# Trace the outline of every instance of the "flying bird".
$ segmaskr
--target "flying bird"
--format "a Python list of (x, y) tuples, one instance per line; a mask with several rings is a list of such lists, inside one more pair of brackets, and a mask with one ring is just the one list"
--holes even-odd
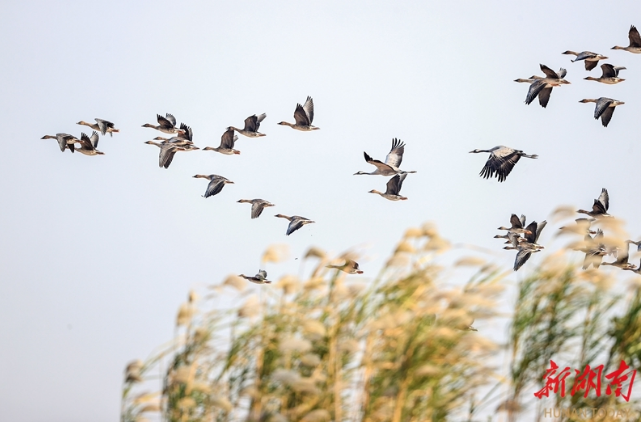
[(76, 152), (77, 151), (85, 155), (93, 156), (96, 155), (104, 155), (104, 153), (97, 150), (98, 142), (99, 140), (99, 136), (97, 132), (93, 130), (92, 136), (88, 137), (85, 133), (81, 133), (80, 148), (76, 148)]
[(615, 46), (611, 48), (614, 50), (625, 50), (637, 54), (641, 54), (641, 37), (638, 31), (633, 24), (630, 28), (628, 36), (629, 38), (629, 46), (625, 47)]
[(289, 217), (278, 213), (275, 217), (284, 218), (290, 221), (287, 230), (286, 235), (289, 235), (302, 227), (306, 224), (316, 223), (315, 222), (304, 217), (298, 216), (293, 216)]
[(359, 171), (353, 175), (377, 175), (390, 176), (398, 174), (412, 173), (416, 173), (416, 171), (404, 171), (399, 169), (403, 158), (405, 144), (396, 138), (392, 138), (392, 147), (390, 151), (387, 155), (384, 163), (379, 160), (372, 159), (365, 151), (364, 156), (366, 162), (375, 166), (377, 168), (372, 172), (367, 172)]
[(297, 104), (294, 115), (295, 124), (287, 123), (289, 122), (282, 121), (277, 124), (281, 125), (286, 125), (298, 130), (305, 131), (317, 130), (321, 129), (312, 125), (314, 114), (314, 108), (313, 99), (308, 96), (306, 101), (304, 105)]
[(184, 130), (176, 128), (176, 121), (175, 117), (171, 114), (167, 113), (165, 117), (160, 116), (162, 115), (157, 114), (157, 120), (160, 125), (145, 124), (141, 127), (149, 127), (169, 134), (180, 133), (184, 133)]
[(339, 270), (345, 272), (349, 274), (361, 274), (364, 272), (363, 271), (359, 269), (359, 264), (353, 260), (349, 259), (346, 259), (344, 264), (340, 265), (326, 265), (327, 268), (331, 268)]
[(160, 148), (159, 157), (159, 167), (163, 167), (167, 169), (173, 160), (175, 153), (179, 151), (187, 151), (198, 150), (199, 148), (191, 144), (187, 144), (182, 140), (175, 138), (168, 139), (157, 137), (156, 140), (162, 139), (162, 143), (157, 143), (153, 141), (145, 141), (146, 144), (154, 145)]
[(407, 176), (407, 172), (403, 174), (397, 174), (388, 181), (386, 185), (386, 189), (385, 193), (380, 192), (376, 190), (370, 190), (369, 193), (373, 193), (378, 194), (384, 198), (393, 201), (403, 200), (407, 200), (408, 198), (400, 195), (400, 192), (403, 182)]
[(528, 91), (525, 102), (528, 106), (538, 95), (540, 105), (546, 109), (553, 87), (571, 83), (564, 79), (567, 72), (565, 69), (561, 68), (559, 72), (555, 72), (545, 65), (540, 64), (541, 69), (547, 77), (533, 80)]
[(595, 81), (607, 84), (615, 84), (626, 80), (618, 77), (619, 71), (627, 69), (621, 66), (614, 66), (610, 64), (601, 64), (602, 73), (602, 77), (596, 78), (589, 76), (583, 79), (588, 80)]
[(517, 150), (504, 146), (497, 146), (488, 150), (475, 149), (469, 153), (473, 153), (489, 152), (490, 155), (485, 165), (479, 175), (484, 178), (492, 178), (495, 174), (499, 182), (505, 181), (507, 177), (521, 157), (536, 159), (539, 155), (527, 155), (521, 150)]
[(609, 195), (607, 189), (603, 188), (602, 187), (602, 191), (598, 199), (595, 199), (593, 204), (592, 211), (588, 211), (581, 209), (577, 210), (577, 213), (581, 213), (589, 215), (591, 217), (599, 218), (604, 217), (613, 217), (607, 213), (609, 206)]
[(250, 200), (242, 199), (237, 201), (239, 203), (248, 203), (252, 204), (251, 213), (251, 218), (254, 219), (259, 217), (263, 211), (264, 207), (271, 207), (275, 206), (275, 205), (265, 200), (261, 199), (254, 199)]
[(596, 67), (599, 61), (600, 60), (604, 60), (609, 58), (607, 57), (593, 52), (585, 51), (578, 53), (568, 50), (561, 54), (571, 55), (575, 55), (577, 57), (573, 60), (570, 61), (574, 62), (584, 60), (585, 62), (585, 70), (590, 71)]
[(252, 277), (241, 274), (239, 276), (254, 283), (259, 284), (269, 284), (273, 283), (271, 281), (266, 279), (267, 275), (266, 271), (262, 270), (259, 270), (258, 274)]
[(624, 251), (619, 251), (617, 256), (617, 260), (613, 262), (609, 263), (604, 261), (601, 265), (608, 265), (617, 267), (624, 270), (634, 270), (638, 268), (632, 264), (628, 262), (629, 256), (629, 246), (631, 242), (630, 240), (626, 240), (625, 243)]
[(261, 137), (266, 135), (258, 132), (259, 127), (261, 122), (266, 118), (266, 114), (264, 113), (258, 116), (254, 114), (245, 119), (243, 129), (239, 129), (235, 127), (231, 126), (227, 129), (229, 130), (230, 128), (245, 136), (250, 137)]
[(203, 196), (205, 198), (218, 194), (223, 188), (227, 184), (233, 184), (234, 182), (229, 180), (224, 177), (217, 175), (213, 174), (209, 175), (204, 175), (199, 174), (192, 176), (195, 178), (202, 178), (210, 180), (205, 193)]
[(64, 152), (67, 148), (73, 153), (75, 149), (74, 143), (81, 142), (72, 135), (64, 133), (58, 133), (54, 136), (50, 135), (45, 135), (40, 139), (56, 139), (59, 145), (61, 151)]
[(238, 136), (234, 134), (234, 129), (230, 127), (222, 134), (221, 139), (220, 146), (215, 148), (213, 147), (207, 147), (203, 148), (203, 151), (207, 150), (211, 150), (222, 154), (229, 155), (240, 154), (240, 151), (234, 149), (234, 143), (238, 140)]
[(76, 124), (80, 125), (84, 125), (102, 133), (103, 137), (108, 132), (112, 137), (114, 132), (119, 132), (119, 129), (115, 129), (114, 123), (102, 119), (97, 118), (93, 119), (98, 123), (96, 124), (91, 124), (84, 121), (80, 121)]
[(597, 119), (601, 116), (602, 126), (607, 127), (611, 119), (614, 112), (616, 106), (625, 104), (624, 102), (605, 97), (601, 97), (597, 99), (585, 99), (578, 101), (581, 103), (596, 103), (594, 118)]

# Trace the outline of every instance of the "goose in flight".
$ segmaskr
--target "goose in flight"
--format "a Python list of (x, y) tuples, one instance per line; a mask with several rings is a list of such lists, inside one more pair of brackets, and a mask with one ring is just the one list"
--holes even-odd
[(492, 178), (495, 174), (499, 182), (505, 181), (507, 177), (521, 157), (536, 159), (539, 155), (527, 155), (521, 150), (517, 150), (504, 146), (497, 146), (488, 150), (475, 149), (469, 153), (473, 153), (489, 152), (490, 155), (485, 165), (479, 175), (484, 178)]
[(289, 122), (282, 121), (277, 124), (281, 125), (286, 125), (298, 130), (305, 131), (317, 130), (321, 129), (312, 125), (314, 114), (314, 107), (313, 100), (309, 95), (304, 105), (297, 104), (294, 115), (295, 124), (287, 123)]
[(576, 56), (574, 60), (570, 60), (573, 62), (584, 60), (585, 62), (585, 70), (590, 71), (596, 67), (599, 61), (600, 60), (604, 60), (609, 58), (607, 57), (593, 52), (585, 51), (578, 53), (568, 50), (561, 54), (572, 55)]
[(561, 68), (559, 72), (555, 72), (545, 65), (541, 64), (540, 65), (541, 70), (545, 73), (546, 77), (544, 78), (534, 80), (531, 84), (526, 97), (525, 103), (529, 105), (538, 96), (540, 105), (546, 109), (553, 87), (571, 83), (564, 79), (567, 72), (565, 69)]
[(588, 234), (585, 235), (584, 241), (585, 247), (574, 249), (585, 253), (585, 257), (582, 267), (583, 270), (589, 269), (590, 265), (597, 269), (601, 265), (602, 259), (608, 252), (605, 246), (601, 241), (604, 235), (602, 230), (598, 229), (595, 236), (593, 237)]
[(359, 269), (359, 264), (353, 260), (349, 259), (346, 259), (344, 264), (340, 265), (326, 265), (326, 268), (331, 268), (339, 270), (345, 272), (349, 274), (361, 274), (364, 272), (363, 271)]
[(266, 279), (267, 275), (266, 271), (262, 270), (259, 270), (258, 274), (252, 277), (241, 274), (238, 276), (257, 284), (268, 284), (273, 283), (269, 280)]
[(581, 103), (596, 103), (594, 118), (597, 119), (601, 116), (602, 126), (607, 127), (611, 119), (616, 106), (625, 104), (624, 102), (605, 97), (601, 97), (597, 99), (585, 99), (578, 101)]
[(609, 195), (607, 189), (603, 188), (602, 187), (602, 191), (598, 199), (595, 199), (593, 204), (592, 211), (588, 211), (581, 209), (577, 210), (577, 213), (581, 213), (589, 215), (591, 217), (599, 218), (604, 217), (613, 217), (607, 213), (609, 206)]
[(526, 227), (524, 237), (520, 237), (519, 234), (513, 231), (509, 231), (507, 235), (512, 246), (507, 246), (503, 248), (508, 250), (517, 249), (520, 245), (532, 249), (544, 249), (544, 247), (538, 244), (538, 239), (543, 229), (547, 225), (547, 221), (544, 221), (539, 224), (537, 222), (533, 221)]
[(40, 139), (56, 139), (59, 145), (61, 151), (64, 152), (67, 148), (73, 153), (75, 149), (74, 144), (81, 141), (72, 135), (64, 133), (58, 133), (54, 136), (50, 135), (45, 135)]
[(209, 175), (204, 175), (199, 174), (192, 176), (195, 178), (202, 178), (210, 180), (205, 193), (203, 196), (205, 198), (218, 194), (223, 188), (227, 184), (234, 184), (234, 182), (229, 180), (224, 177), (217, 175), (213, 174)]
[(544, 78), (536, 75), (534, 75), (529, 78), (526, 79), (522, 78), (515, 79), (514, 82), (523, 83), (528, 83), (530, 84), (536, 81), (536, 80), (540, 80)]
[(637, 54), (641, 54), (641, 37), (638, 31), (633, 24), (630, 28), (628, 36), (629, 38), (629, 46), (625, 47), (615, 46), (611, 48), (614, 50), (625, 50)]
[(99, 137), (98, 133), (95, 131), (93, 131), (92, 136), (88, 137), (85, 133), (81, 133), (80, 148), (76, 148), (76, 152), (77, 151), (85, 155), (93, 156), (94, 155), (104, 155), (104, 153), (96, 149), (98, 145)]
[(103, 136), (109, 133), (112, 137), (114, 132), (119, 132), (119, 129), (115, 129), (114, 123), (101, 119), (95, 117), (96, 124), (88, 123), (84, 121), (80, 121), (76, 124), (80, 125), (84, 125), (89, 127), (96, 131), (101, 132)]
[(227, 130), (232, 129), (241, 134), (248, 137), (261, 137), (266, 135), (258, 132), (259, 127), (261, 122), (266, 118), (266, 114), (264, 113), (258, 116), (254, 114), (245, 119), (243, 129), (239, 129), (235, 127), (231, 126)]
[(397, 174), (388, 181), (386, 185), (386, 189), (385, 193), (380, 192), (375, 189), (368, 192), (378, 194), (384, 198), (393, 201), (403, 200), (407, 200), (409, 198), (399, 195), (403, 182), (407, 176), (407, 172), (402, 174)]
[(364, 157), (366, 162), (375, 166), (377, 168), (372, 172), (367, 172), (359, 171), (353, 175), (375, 175), (390, 176), (398, 174), (412, 173), (416, 173), (416, 171), (404, 171), (399, 169), (403, 158), (405, 144), (396, 138), (392, 138), (392, 147), (390, 151), (387, 155), (384, 163), (379, 160), (374, 159), (364, 152)]
[(626, 80), (618, 77), (619, 71), (627, 68), (620, 66), (614, 66), (610, 64), (601, 64), (602, 73), (602, 77), (596, 78), (590, 76), (583, 78), (586, 80), (590, 80), (599, 82), (607, 84), (615, 84)]
[(610, 263), (604, 262), (600, 265), (607, 265), (614, 266), (620, 268), (624, 270), (634, 270), (638, 268), (632, 264), (628, 262), (629, 254), (629, 246), (632, 242), (626, 239), (624, 249), (623, 251), (619, 250), (616, 261)]
[(304, 217), (298, 216), (293, 216), (289, 217), (278, 213), (275, 217), (284, 218), (290, 221), (285, 235), (289, 235), (302, 227), (306, 224), (315, 223), (315, 221), (310, 220)]
[(237, 201), (239, 203), (248, 203), (252, 204), (251, 213), (251, 218), (254, 219), (259, 217), (263, 211), (264, 207), (271, 207), (275, 206), (275, 205), (265, 200), (261, 199), (254, 199), (250, 200), (242, 199)]
[(146, 144), (154, 145), (160, 148), (159, 159), (159, 167), (163, 167), (166, 169), (168, 168), (172, 161), (176, 152), (181, 151), (189, 151), (196, 150), (200, 149), (192, 144), (180, 144), (180, 140), (176, 140), (176, 138), (167, 139), (158, 137), (160, 138), (155, 138), (156, 140), (163, 139), (163, 142), (159, 143), (152, 141), (145, 141)]
[(519, 234), (521, 233), (526, 234), (530, 234), (529, 230), (524, 228), (525, 218), (523, 214), (521, 219), (518, 218), (516, 214), (512, 214), (510, 218), (511, 227), (507, 228), (502, 226), (496, 230), (508, 230), (508, 237), (510, 233), (514, 233)]
[(238, 136), (234, 134), (234, 129), (230, 127), (225, 131), (221, 137), (221, 142), (219, 147), (206, 147), (202, 150), (211, 150), (222, 154), (229, 155), (240, 154), (240, 151), (234, 149), (234, 143), (238, 140)]
[(184, 130), (176, 128), (176, 121), (175, 117), (171, 114), (167, 113), (165, 117), (160, 116), (162, 115), (157, 114), (157, 120), (160, 125), (145, 124), (141, 127), (148, 127), (153, 128), (162, 132), (170, 134), (179, 133), (184, 133)]
[(519, 241), (519, 236), (515, 233), (511, 233), (513, 247), (505, 247), (505, 249), (517, 249), (518, 251), (515, 260), (513, 270), (516, 271), (523, 266), (526, 261), (531, 257), (532, 253), (539, 252), (544, 247), (536, 243), (543, 228), (548, 222), (542, 222), (540, 230), (536, 222), (532, 222), (526, 229), (530, 234), (525, 234), (525, 241)]

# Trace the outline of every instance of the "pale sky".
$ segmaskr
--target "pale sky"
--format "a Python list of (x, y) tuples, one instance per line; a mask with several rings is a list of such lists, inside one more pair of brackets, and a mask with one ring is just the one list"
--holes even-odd
[[(0, 19), (1, 68), (0, 103), (7, 129), (0, 183), (4, 197), (0, 230), (0, 381), (2, 419), (14, 421), (112, 421), (118, 419), (123, 368), (129, 360), (143, 358), (172, 336), (175, 311), (191, 289), (222, 281), (230, 273), (256, 274), (265, 247), (279, 242), (291, 248), (288, 261), (266, 266), (270, 280), (299, 271), (299, 259), (311, 245), (337, 254), (355, 246), (364, 252), (362, 280), (372, 280), (407, 227), (434, 220), (445, 239), (495, 250), (486, 258), (510, 268), (515, 256), (492, 237), (513, 212), (541, 222), (559, 205), (589, 208), (604, 186), (610, 192), (610, 213), (626, 220), (631, 238), (641, 237), (637, 176), (640, 151), (638, 119), (641, 108), (641, 55), (609, 49), (615, 45), (627, 46), (629, 25), (641, 25), (641, 3), (585, 1), (562, 4), (548, 1), (519, 5), (499, 1), (383, 2), (291, 1), (177, 2), (147, 1), (5, 2)], [(193, 128), (196, 146), (217, 146), (227, 125), (241, 126), (248, 115), (268, 113), (260, 128), (266, 138), (239, 138), (236, 157), (201, 151), (177, 154), (169, 169), (158, 169), (158, 149), (143, 142), (164, 134), (142, 126), (169, 112)], [(352, 175), (375, 169), (363, 160), (363, 152), (383, 160), (395, 136), (406, 143), (402, 168), (419, 172), (408, 176), (401, 192), (409, 201), (391, 202), (367, 191), (385, 189), (386, 177)], [(60, 152), (55, 140), (40, 140), (44, 134), (92, 132), (77, 121), (112, 120), (121, 133), (100, 138), (98, 158)], [(538, 160), (522, 159), (504, 183), (478, 177), (488, 154), (468, 154), (469, 150), (490, 148), (500, 144), (540, 155)], [(512, 82), (541, 72), (538, 64), (567, 68), (570, 84), (554, 89), (547, 109), (523, 103), (529, 86)], [(588, 50), (607, 55), (606, 63), (628, 67), (619, 75), (627, 80), (613, 87), (582, 79), (600, 76), (600, 68), (586, 73), (582, 62), (572, 63), (564, 50)], [(293, 122), (294, 106), (309, 96), (314, 97), (316, 132), (300, 132), (276, 124), (282, 120)], [(606, 129), (593, 119), (594, 105), (577, 101), (602, 95), (623, 101)], [(202, 199), (207, 183), (193, 174), (219, 174), (235, 182), (213, 198)], [(273, 214), (301, 215), (317, 221), (286, 237), (287, 223)], [(260, 197), (277, 205), (251, 221), (249, 206), (235, 201)], [(548, 225), (539, 243), (550, 242), (558, 226)], [(540, 262), (544, 253), (534, 256), (512, 280)]]

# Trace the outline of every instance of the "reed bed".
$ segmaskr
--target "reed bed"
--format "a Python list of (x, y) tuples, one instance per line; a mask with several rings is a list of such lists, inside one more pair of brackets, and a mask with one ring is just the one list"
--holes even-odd
[[(407, 230), (375, 281), (364, 285), (362, 279), (325, 267), (331, 261), (321, 249), (311, 248), (304, 259), (317, 263), (305, 281), (288, 274), (273, 284), (260, 286), (259, 294), (247, 287), (247, 281), (232, 275), (199, 297), (192, 291), (177, 313), (174, 339), (144, 362), (135, 361), (127, 365), (123, 387), (121, 422), (137, 422), (156, 420), (175, 422), (220, 421), (271, 422), (388, 421), (545, 421), (544, 408), (594, 408), (625, 409), (629, 419), (607, 415), (597, 421), (638, 420), (641, 408), (636, 397), (627, 402), (613, 396), (552, 395), (539, 401), (533, 394), (543, 388), (545, 371), (553, 360), (576, 369), (603, 363), (603, 374), (617, 368), (621, 359), (637, 370), (641, 364), (641, 285), (620, 289), (621, 271), (595, 269), (581, 270), (573, 244), (547, 257), (511, 290), (516, 299), (507, 304), (510, 270), (502, 270), (475, 256), (461, 258), (449, 267), (438, 266), (438, 256), (451, 248), (432, 225)], [(498, 326), (501, 320), (509, 325), (505, 342), (498, 345), (496, 332), (475, 332), (475, 324)], [(264, 261), (278, 262), (284, 251), (275, 246), (265, 251)], [(467, 282), (451, 283), (451, 274), (468, 274)], [(568, 415), (555, 420), (585, 420)]]

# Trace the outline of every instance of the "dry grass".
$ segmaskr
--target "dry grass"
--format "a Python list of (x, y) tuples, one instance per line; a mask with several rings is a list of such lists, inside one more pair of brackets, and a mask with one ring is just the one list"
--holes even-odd
[[(604, 362), (604, 373), (617, 367), (621, 359), (637, 368), (641, 365), (641, 292), (637, 284), (629, 294), (615, 293), (615, 271), (583, 270), (567, 258), (577, 253), (566, 249), (550, 256), (519, 283), (506, 345), (499, 345), (490, 339), (498, 336), (471, 330), (473, 321), (500, 319), (497, 302), (506, 298), (504, 277), (508, 275), (476, 256), (461, 258), (450, 269), (435, 265), (435, 257), (451, 247), (431, 225), (407, 230), (375, 282), (366, 285), (352, 280), (363, 280), (324, 267), (332, 259), (321, 250), (311, 248), (305, 259), (319, 261), (306, 281), (288, 275), (269, 286), (262, 286), (261, 298), (247, 295), (245, 280), (231, 276), (214, 288), (214, 298), (199, 299), (192, 293), (176, 314), (176, 339), (146, 362), (132, 362), (127, 368), (123, 390), (121, 422), (141, 421), (153, 417), (172, 422), (223, 421), (269, 422), (284, 421), (477, 421), (491, 408), (489, 420), (540, 420), (543, 407), (623, 407), (622, 402), (608, 396), (583, 398), (582, 394), (539, 401), (532, 394), (542, 388), (542, 376), (551, 359), (573, 368)], [(475, 273), (463, 287), (447, 287), (445, 273), (471, 270)], [(244, 297), (244, 304), (223, 311), (212, 304), (222, 296)], [(268, 249), (262, 260), (275, 263), (287, 253), (279, 247)], [(638, 402), (624, 404), (633, 407), (638, 418)]]

